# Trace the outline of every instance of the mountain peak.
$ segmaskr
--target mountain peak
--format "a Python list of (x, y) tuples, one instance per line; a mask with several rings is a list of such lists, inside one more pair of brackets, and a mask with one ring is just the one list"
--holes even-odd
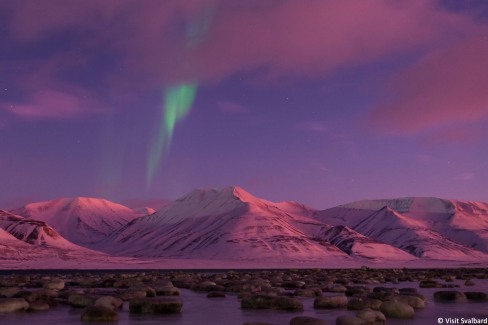
[(183, 201), (187, 202), (190, 201), (210, 201), (217, 200), (222, 202), (238, 200), (238, 201), (251, 203), (259, 200), (251, 194), (240, 187), (236, 186), (228, 186), (221, 189), (207, 188), (195, 189), (186, 195), (176, 200), (180, 202)]

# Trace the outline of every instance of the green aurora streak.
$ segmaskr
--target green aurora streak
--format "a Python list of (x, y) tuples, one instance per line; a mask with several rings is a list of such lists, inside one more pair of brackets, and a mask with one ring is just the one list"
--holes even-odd
[(197, 90), (197, 83), (183, 83), (178, 85), (169, 87), (164, 91), (164, 110), (161, 121), (161, 126), (159, 129), (159, 134), (156, 142), (150, 151), (149, 155), (146, 182), (149, 187), (157, 170), (157, 168), (161, 160), (162, 155), (169, 150), (171, 143), (176, 123), (187, 116), (193, 104)]

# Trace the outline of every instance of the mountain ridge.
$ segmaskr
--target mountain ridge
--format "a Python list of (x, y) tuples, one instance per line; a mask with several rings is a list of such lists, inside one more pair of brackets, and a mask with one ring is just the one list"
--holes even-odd
[[(221, 189), (206, 188), (193, 190), (156, 211), (142, 210), (146, 215), (106, 200), (82, 197), (64, 198), (27, 205), (22, 218), (30, 222), (44, 222), (61, 235), (70, 230), (67, 240), (79, 245), (116, 256), (124, 257), (195, 260), (202, 258), (209, 261), (239, 261), (243, 263), (305, 263), (323, 261), (339, 265), (357, 262), (366, 263), (404, 263), (427, 261), (445, 261), (473, 263), (488, 263), (488, 203), (451, 200), (430, 197), (410, 197), (394, 199), (364, 200), (348, 203), (325, 210), (317, 210), (295, 201), (272, 202), (255, 196), (238, 186), (229, 186)], [(70, 223), (78, 217), (82, 225)], [(110, 223), (117, 219), (117, 226)], [(107, 213), (100, 207), (108, 207)]]

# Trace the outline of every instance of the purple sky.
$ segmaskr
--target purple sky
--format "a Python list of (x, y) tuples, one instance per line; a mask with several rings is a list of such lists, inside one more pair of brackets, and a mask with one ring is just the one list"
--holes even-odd
[[(275, 201), (292, 199), (320, 209), (360, 199), (408, 196), (425, 196), (488, 201), (488, 5), (487, 1), (308, 1), (213, 1), (128, 1), (0, 0), (0, 20), (0, 207), (65, 196), (93, 196), (118, 201), (126, 199), (176, 198), (195, 188), (239, 185), (257, 196)], [(160, 131), (165, 90), (183, 83), (194, 83), (197, 93), (189, 114), (176, 123), (170, 147), (164, 149), (149, 187), (146, 181), (150, 156)]]

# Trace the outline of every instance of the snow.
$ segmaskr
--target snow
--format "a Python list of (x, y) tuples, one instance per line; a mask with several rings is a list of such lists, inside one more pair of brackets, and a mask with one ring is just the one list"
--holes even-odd
[(438, 259), (461, 259), (468, 260), (479, 259), (486, 260), (488, 249), (488, 205), (484, 203), (466, 202), (433, 198), (409, 197), (407, 198), (357, 201), (322, 211), (317, 212), (315, 216), (318, 220), (335, 225), (346, 225), (366, 236), (389, 244), (402, 249), (416, 256)]
[(43, 221), (47, 223), (56, 230), (63, 236), (74, 243), (90, 247), (96, 243), (104, 239), (109, 235), (132, 220), (142, 215), (122, 205), (101, 199), (80, 197), (74, 198), (62, 198), (49, 201), (28, 204), (21, 208), (11, 211), (14, 213), (30, 219)]
[[(163, 209), (150, 216), (142, 217), (128, 224), (106, 241), (107, 245), (103, 246), (120, 255), (138, 256), (193, 257), (215, 259), (283, 261), (290, 260), (313, 260), (319, 258), (351, 259), (350, 257), (333, 245), (325, 243), (319, 244), (308, 236), (305, 229), (312, 227), (321, 227), (322, 224), (311, 218), (292, 214), (279, 209), (275, 203), (259, 199), (240, 188), (228, 187), (221, 190), (207, 189), (195, 190)], [(115, 241), (115, 247), (108, 244)]]
[(258, 198), (241, 188), (233, 186), (220, 189), (197, 189), (155, 211), (148, 208), (134, 210), (106, 200), (89, 198), (68, 198), (30, 204), (13, 211), (22, 216), (0, 211), (0, 251), (4, 253), (1, 268), (14, 267), (19, 263), (25, 267), (42, 267), (42, 261), (57, 261), (56, 267), (93, 268), (197, 268), (340, 267), (356, 267), (363, 265), (391, 267), (462, 266), (488, 266), (488, 207), (486, 203), (415, 197), (393, 199), (357, 201), (322, 211), (317, 211), (298, 202), (288, 201), (276, 203)]

